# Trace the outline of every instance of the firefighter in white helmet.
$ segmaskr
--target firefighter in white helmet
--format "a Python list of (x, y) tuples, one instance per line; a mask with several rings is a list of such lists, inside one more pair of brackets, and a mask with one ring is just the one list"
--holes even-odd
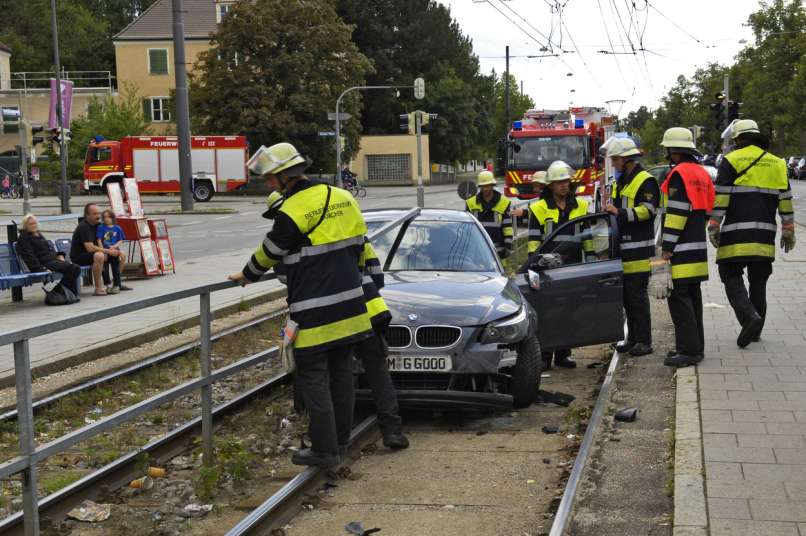
[(265, 178), (270, 189), (284, 194), (285, 199), (276, 214), (273, 227), (240, 272), (229, 277), (242, 285), (259, 280), (262, 275), (281, 262), (287, 275), (290, 320), (285, 330), (296, 364), (296, 377), (310, 420), (311, 448), (298, 450), (291, 458), (294, 464), (330, 467), (340, 463), (340, 453), (347, 445), (352, 427), (354, 404), (352, 351), (355, 344), (373, 336), (362, 285), (364, 277), (359, 269), (359, 259), (364, 249), (364, 240), (367, 229), (358, 204), (347, 191), (311, 182), (303, 173), (311, 163), (290, 143), (281, 143), (268, 147), (261, 147), (247, 163), (251, 171)]
[(512, 216), (510, 214), (510, 201), (499, 192), (495, 190), (496, 181), (492, 172), (486, 170), (479, 172), (477, 178), (478, 194), (466, 200), (466, 210), (472, 214), (482, 224), (495, 246), (501, 258), (506, 258), (511, 250), (513, 238)]
[[(781, 247), (786, 253), (795, 247), (795, 232), (792, 196), (785, 161), (768, 152), (768, 140), (762, 135), (756, 122), (747, 118), (733, 122), (728, 134), (738, 148), (724, 156), (719, 167), (716, 186), (716, 199), (708, 229), (712, 244), (718, 248), (716, 260), (728, 299), (742, 328), (736, 344), (742, 348), (760, 339), (766, 313), (766, 283), (772, 272), (772, 264), (775, 257), (776, 211), (781, 221)], [(742, 274), (747, 271), (749, 290), (745, 286)]]
[(620, 245), (624, 277), (623, 296), (628, 328), (626, 340), (616, 348), (621, 353), (629, 352), (633, 356), (642, 356), (652, 353), (651, 318), (649, 299), (647, 290), (651, 272), (650, 260), (655, 254), (654, 231), (655, 214), (660, 200), (659, 186), (655, 178), (643, 169), (639, 161), (642, 154), (631, 138), (615, 138), (608, 143), (606, 157), (610, 159), (617, 173), (617, 178), (612, 187), (612, 200), (604, 210), (616, 216), (620, 235)]
[[(573, 171), (564, 161), (555, 161), (548, 168), (545, 179), (547, 186), (542, 198), (529, 206), (529, 235), (528, 250), (530, 255), (535, 253), (554, 228), (566, 222), (586, 215), (588, 210), (586, 201), (576, 198), (570, 184)], [(570, 358), (571, 353), (570, 349), (558, 349), (553, 352), (543, 352), (544, 369), (550, 369), (553, 357), (554, 365), (566, 368), (575, 368), (577, 363)]]

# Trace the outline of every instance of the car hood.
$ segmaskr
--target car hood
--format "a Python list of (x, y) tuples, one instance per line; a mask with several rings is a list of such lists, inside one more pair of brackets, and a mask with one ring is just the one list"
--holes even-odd
[(392, 324), (415, 325), (444, 324), (462, 327), (477, 326), (515, 314), (522, 306), (522, 295), (516, 285), (506, 277), (497, 273), (409, 271), (385, 273), (385, 287), (380, 291), (393, 316)]

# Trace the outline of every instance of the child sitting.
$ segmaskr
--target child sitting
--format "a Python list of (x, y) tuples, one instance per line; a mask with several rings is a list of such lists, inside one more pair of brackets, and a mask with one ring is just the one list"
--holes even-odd
[[(116, 218), (114, 213), (108, 209), (103, 211), (101, 224), (98, 227), (96, 237), (100, 247), (117, 251), (117, 256), (109, 254), (104, 265), (102, 275), (104, 283), (107, 287), (107, 293), (112, 294), (116, 294), (123, 290), (125, 291), (133, 289), (122, 284), (121, 279), (121, 274), (126, 258), (120, 247), (125, 239), (123, 231), (116, 223)], [(111, 288), (110, 285), (109, 268), (111, 268), (112, 276)]]

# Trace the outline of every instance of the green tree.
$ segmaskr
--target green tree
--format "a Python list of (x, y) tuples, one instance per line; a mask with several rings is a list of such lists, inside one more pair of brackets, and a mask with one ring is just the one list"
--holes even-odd
[[(256, 0), (234, 4), (213, 40), (213, 47), (201, 56), (191, 83), (191, 105), (204, 130), (209, 133), (242, 133), (248, 137), (253, 150), (260, 146), (288, 140), (316, 161), (315, 168), (329, 168), (333, 158), (332, 138), (321, 139), (317, 132), (331, 129), (333, 125), (327, 118), (327, 112), (334, 110), (337, 97), (345, 88), (363, 83), (371, 64), (350, 39), (352, 29), (338, 18), (332, 0)], [(360, 94), (354, 93), (343, 100), (343, 110), (360, 119)], [(344, 126), (349, 147), (356, 147), (359, 134), (358, 123), (350, 121)]]
[[(144, 135), (150, 134), (148, 120), (143, 116), (142, 99), (135, 86), (125, 84), (116, 98), (96, 99), (90, 101), (86, 115), (71, 121), (71, 139), (69, 143), (68, 178), (77, 179), (82, 177), (84, 159), (89, 142), (97, 135), (113, 140), (118, 140), (125, 136)], [(59, 157), (51, 152), (47, 152), (49, 159), (41, 164), (43, 176), (58, 177), (60, 165)]]

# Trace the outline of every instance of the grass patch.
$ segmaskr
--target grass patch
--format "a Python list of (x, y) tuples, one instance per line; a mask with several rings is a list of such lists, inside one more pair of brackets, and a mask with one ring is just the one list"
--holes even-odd
[(567, 425), (579, 425), (587, 423), (591, 416), (592, 408), (587, 406), (581, 407), (573, 403), (566, 409), (565, 421)]
[(62, 470), (48, 475), (40, 480), (40, 489), (44, 495), (49, 495), (66, 487), (75, 482), (84, 476), (84, 473), (80, 471), (68, 470)]

